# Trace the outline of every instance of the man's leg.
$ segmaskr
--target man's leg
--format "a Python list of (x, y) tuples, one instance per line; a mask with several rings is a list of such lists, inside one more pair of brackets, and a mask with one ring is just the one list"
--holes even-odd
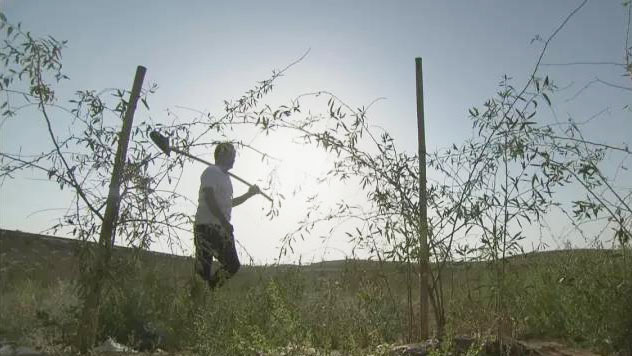
[(194, 229), (194, 242), (196, 249), (196, 271), (201, 277), (203, 279), (208, 282), (211, 278), (211, 270), (213, 255), (211, 249), (212, 246), (211, 241), (212, 239), (211, 232), (208, 226), (202, 225), (196, 225)]
[(220, 287), (226, 280), (234, 275), (240, 269), (240, 264), (236, 250), (233, 236), (227, 237), (217, 230), (217, 234), (213, 234), (213, 249), (219, 253), (216, 256), (218, 261), (222, 264), (222, 267), (214, 273), (209, 281), (209, 286), (212, 288)]

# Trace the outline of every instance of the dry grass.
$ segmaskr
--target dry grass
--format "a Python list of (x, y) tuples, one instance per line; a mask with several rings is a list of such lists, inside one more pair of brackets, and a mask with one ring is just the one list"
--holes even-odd
[[(132, 345), (138, 344), (145, 323), (150, 322), (166, 335), (163, 345), (167, 350), (200, 354), (224, 352), (247, 355), (259, 350), (280, 350), (291, 345), (297, 349), (338, 350), (350, 354), (363, 354), (385, 344), (402, 343), (408, 334), (406, 299), (405, 270), (401, 264), (364, 261), (335, 261), (302, 266), (245, 266), (224, 288), (211, 295), (192, 272), (192, 259), (117, 248), (115, 255), (116, 284), (106, 294), (101, 314), (100, 339), (110, 335), (120, 342)], [(483, 262), (453, 264), (443, 271), (449, 334), (491, 335), (502, 324), (508, 336), (521, 337), (553, 338), (607, 352), (628, 348), (632, 327), (632, 313), (628, 302), (632, 293), (629, 251), (580, 250), (550, 252), (514, 257), (508, 260), (508, 272), (504, 283), (505, 313), (502, 319), (493, 302), (495, 281), (490, 265)], [(31, 345), (45, 346), (69, 344), (76, 329), (76, 315), (80, 298), (74, 281), (77, 274), (76, 241), (3, 231), (0, 235), (0, 280), (2, 304), (0, 308), (0, 338), (20, 340)], [(417, 287), (413, 296), (417, 301)]]

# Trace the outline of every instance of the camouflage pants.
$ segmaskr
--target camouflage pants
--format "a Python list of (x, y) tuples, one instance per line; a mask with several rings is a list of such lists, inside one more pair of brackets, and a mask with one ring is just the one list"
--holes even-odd
[[(240, 264), (236, 250), (233, 236), (226, 235), (219, 226), (213, 225), (195, 225), (194, 230), (194, 241), (196, 249), (196, 272), (208, 283), (211, 288), (219, 287), (227, 279), (233, 276), (240, 269)], [(214, 258), (223, 265), (213, 274), (211, 268)]]

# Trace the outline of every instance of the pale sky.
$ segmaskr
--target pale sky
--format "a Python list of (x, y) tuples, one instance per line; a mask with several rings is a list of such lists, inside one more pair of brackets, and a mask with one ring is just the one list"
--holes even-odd
[[(581, 0), (384, 1), (166, 1), (158, 0), (116, 1), (62, 1), (2, 0), (1, 8), (11, 23), (19, 22), (32, 33), (69, 41), (62, 58), (66, 74), (72, 79), (59, 86), (58, 97), (67, 99), (78, 89), (130, 88), (136, 65), (147, 67), (145, 83), (156, 82), (160, 89), (149, 101), (152, 112), (138, 111), (135, 122), (151, 116), (154, 122), (168, 122), (165, 111), (180, 105), (221, 115), (223, 100), (236, 98), (272, 72), (285, 66), (311, 48), (309, 55), (278, 81), (268, 101), (277, 104), (307, 92), (329, 90), (354, 108), (384, 96), (369, 112), (369, 122), (389, 130), (404, 151), (417, 152), (414, 57), (423, 57), (427, 144), (429, 152), (459, 142), (473, 134), (466, 110), (495, 95), (501, 75), (507, 74), (515, 78), (516, 86), (522, 86), (533, 68), (543, 44), (531, 41), (537, 34), (546, 39)], [(608, 108), (602, 119), (589, 131), (593, 138), (617, 144), (631, 141), (632, 125), (631, 113), (621, 110), (631, 100), (628, 92), (596, 83), (570, 101), (580, 89), (596, 78), (624, 87), (632, 86), (619, 67), (610, 65), (542, 66), (540, 73), (549, 74), (564, 89), (554, 99), (560, 120), (571, 116), (580, 121)], [(592, 0), (572, 19), (552, 43), (542, 63), (597, 62), (624, 63), (627, 17), (621, 0)], [(57, 185), (36, 171), (28, 171), (0, 187), (0, 228), (40, 232), (53, 225), (63, 209), (68, 206), (69, 192), (58, 192)], [(257, 263), (274, 263), (282, 236), (295, 227), (306, 205), (299, 197), (285, 202), (279, 218), (269, 222), (264, 215), (265, 199), (258, 196), (232, 211), (237, 238)], [(300, 148), (280, 139), (272, 145), (244, 131), (234, 136), (263, 146), (281, 159), (282, 183), (288, 192), (302, 184), (318, 191), (309, 181), (326, 171), (328, 159), (311, 148)], [(40, 117), (24, 115), (0, 125), (0, 151), (34, 153), (48, 149), (48, 142)], [(342, 233), (324, 245), (316, 236), (298, 245), (293, 259), (307, 262), (341, 258), (351, 253)], [(255, 182), (266, 177), (270, 168), (245, 153), (239, 156), (233, 172)], [(204, 167), (196, 163), (187, 168), (179, 191), (196, 201), (199, 176)], [(328, 193), (340, 197), (358, 198), (358, 188), (339, 187)], [(182, 236), (185, 252), (190, 254), (191, 236)], [(241, 183), (233, 182), (236, 194), (247, 190)], [(196, 206), (186, 206), (181, 209), (193, 214)], [(212, 154), (199, 152), (204, 158), (211, 159)]]

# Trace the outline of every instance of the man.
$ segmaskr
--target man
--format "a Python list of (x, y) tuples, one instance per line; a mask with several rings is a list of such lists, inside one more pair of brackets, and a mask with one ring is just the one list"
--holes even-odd
[[(226, 142), (218, 144), (214, 153), (215, 165), (208, 166), (201, 175), (198, 204), (194, 229), (194, 239), (196, 250), (196, 271), (208, 284), (211, 289), (219, 286), (238, 271), (240, 264), (235, 247), (233, 232), (233, 227), (230, 222), (232, 207), (239, 205), (260, 192), (259, 188), (255, 184), (243, 195), (233, 199), (233, 189), (228, 172), (233, 166), (236, 154), (235, 147), (230, 143)], [(211, 274), (211, 267), (214, 256), (222, 264), (222, 268)]]

